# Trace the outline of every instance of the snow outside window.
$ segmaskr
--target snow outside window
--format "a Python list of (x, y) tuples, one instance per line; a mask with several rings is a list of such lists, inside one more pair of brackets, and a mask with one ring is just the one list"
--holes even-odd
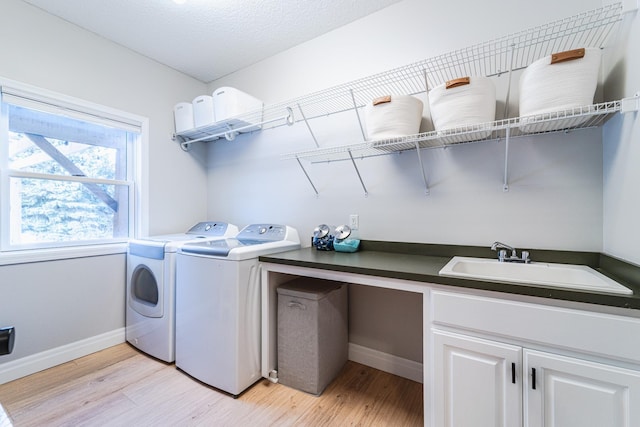
[(133, 236), (135, 212), (134, 195), (136, 191), (135, 183), (136, 146), (139, 142), (141, 130), (134, 121), (101, 112), (96, 106), (86, 107), (81, 103), (75, 104), (67, 98), (58, 100), (53, 97), (3, 86), (1, 94), (0, 137), (1, 146), (0, 153), (1, 184), (0, 205), (0, 242), (2, 251), (25, 249), (122, 242)]

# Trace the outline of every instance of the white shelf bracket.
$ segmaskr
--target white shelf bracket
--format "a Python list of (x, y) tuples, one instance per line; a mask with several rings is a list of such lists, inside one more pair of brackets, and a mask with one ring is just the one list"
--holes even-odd
[(296, 104), (305, 123), (312, 137), (317, 148), (321, 148), (314, 133), (299, 103), (297, 104)]
[(368, 195), (368, 191), (363, 181), (360, 173), (356, 164), (353, 156), (351, 150), (348, 150), (348, 153), (355, 170), (362, 187), (363, 187), (365, 197), (369, 196)]
[(240, 132), (234, 131), (234, 130), (231, 126), (227, 124), (227, 128), (228, 130), (224, 135), (225, 139), (230, 142), (234, 140), (239, 133)]
[(185, 142), (184, 138), (180, 136), (175, 133), (173, 133), (171, 139), (174, 141), (178, 142), (180, 147), (183, 151), (187, 152), (191, 150), (191, 148), (190, 144), (186, 143)]
[(510, 132), (510, 128), (506, 128), (505, 147), (504, 170), (503, 192), (507, 192), (509, 190), (508, 179), (508, 168), (509, 154)]
[(418, 158), (420, 169), (425, 187), (425, 195), (429, 195), (430, 193), (429, 186), (428, 188), (428, 183), (424, 169), (423, 161), (422, 161), (420, 148), (419, 143), (417, 140), (415, 143), (417, 156)]
[(349, 89), (350, 93), (354, 107), (354, 111), (355, 111), (363, 138), (363, 141), (366, 141), (366, 137), (363, 125), (359, 114), (357, 105), (356, 103), (354, 94), (352, 89)]
[(288, 107), (286, 107), (287, 112), (287, 116), (284, 117), (285, 122), (287, 125), (288, 126), (292, 126), (295, 122), (295, 120), (292, 108)]
[(510, 95), (512, 83), (512, 78), (513, 64), (515, 44), (510, 44), (508, 51), (509, 57), (508, 84), (507, 91), (505, 99), (505, 109), (503, 118), (506, 119), (508, 118), (509, 111)]
[(296, 156), (296, 159), (299, 165), (306, 177), (308, 181), (312, 187), (317, 197), (319, 196), (317, 189), (314, 184), (299, 158), (300, 157)]
[(636, 112), (640, 110), (640, 92), (636, 92), (634, 96), (629, 98), (625, 98), (621, 100), (621, 113), (625, 114), (631, 112)]

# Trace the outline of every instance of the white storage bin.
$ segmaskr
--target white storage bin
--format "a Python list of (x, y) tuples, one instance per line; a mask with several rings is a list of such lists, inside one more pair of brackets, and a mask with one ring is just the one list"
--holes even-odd
[[(226, 122), (235, 128), (251, 125), (257, 125), (242, 131), (246, 132), (259, 129), (262, 118), (261, 112), (263, 105), (262, 101), (246, 93), (231, 87), (222, 87), (215, 90), (212, 95), (216, 120), (219, 122)], [(238, 120), (236, 116), (248, 114), (246, 113), (255, 113)]]
[[(495, 121), (496, 97), (495, 85), (490, 78), (472, 76), (449, 81), (433, 88), (428, 94), (431, 117), (436, 131), (440, 132), (447, 142), (456, 143), (484, 139), (490, 136), (492, 131), (490, 122)], [(464, 131), (464, 134), (456, 135), (460, 131)]]
[(533, 124), (525, 123), (535, 121), (534, 117), (526, 117), (568, 110), (592, 104), (596, 90), (601, 59), (601, 53), (599, 48), (586, 48), (549, 55), (534, 62), (522, 73), (520, 80), (519, 115), (522, 116), (520, 129), (525, 132), (534, 132), (555, 130), (577, 126), (586, 121), (588, 117), (581, 117), (562, 119), (563, 114), (557, 115), (560, 119), (549, 123)]
[(179, 133), (193, 129), (195, 125), (194, 124), (193, 107), (192, 103), (186, 102), (182, 102), (174, 105), (174, 112), (175, 132)]
[(422, 101), (412, 96), (406, 95), (388, 95), (373, 100), (365, 106), (364, 113), (365, 127), (368, 140), (376, 140), (400, 137), (419, 133), (422, 116), (423, 105)]
[(214, 109), (213, 104), (213, 97), (206, 95), (202, 95), (195, 98), (192, 103), (193, 107), (194, 124), (196, 128), (197, 127), (207, 126), (215, 123)]

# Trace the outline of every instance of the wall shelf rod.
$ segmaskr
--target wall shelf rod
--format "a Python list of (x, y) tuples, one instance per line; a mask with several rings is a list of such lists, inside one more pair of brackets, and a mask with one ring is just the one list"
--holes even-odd
[(296, 159), (299, 165), (306, 177), (308, 181), (312, 187), (317, 197), (319, 195), (318, 191), (310, 177), (306, 170), (302, 164), (299, 158), (296, 157)]
[(358, 111), (358, 107), (355, 98), (353, 91), (353, 89), (348, 90), (350, 93), (354, 108), (360, 128), (363, 139), (363, 141), (366, 141), (366, 136), (360, 115)]
[(421, 155), (419, 142), (417, 140), (415, 143), (416, 151), (420, 168), (420, 169), (425, 187), (425, 194), (428, 195), (430, 194), (430, 189), (429, 191), (428, 183), (424, 169), (424, 166)]
[(510, 132), (510, 128), (506, 128), (505, 147), (504, 170), (503, 192), (507, 192), (509, 190), (508, 179), (508, 168), (509, 154)]
[(321, 148), (314, 133), (299, 103), (298, 103), (296, 104), (305, 123), (312, 137), (317, 148)]
[(368, 195), (368, 191), (364, 183), (358, 168), (356, 164), (352, 154), (350, 150), (349, 149), (348, 153), (355, 170), (362, 186), (366, 198)]

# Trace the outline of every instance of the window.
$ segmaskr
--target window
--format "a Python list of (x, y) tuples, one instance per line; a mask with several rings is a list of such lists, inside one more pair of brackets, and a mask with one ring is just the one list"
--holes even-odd
[(114, 114), (111, 110), (79, 101), (38, 91), (4, 86), (0, 93), (0, 167), (2, 171), (0, 187), (0, 250), (11, 250), (118, 242), (124, 241), (134, 234), (136, 179), (136, 156), (141, 137), (142, 122), (131, 116)]

